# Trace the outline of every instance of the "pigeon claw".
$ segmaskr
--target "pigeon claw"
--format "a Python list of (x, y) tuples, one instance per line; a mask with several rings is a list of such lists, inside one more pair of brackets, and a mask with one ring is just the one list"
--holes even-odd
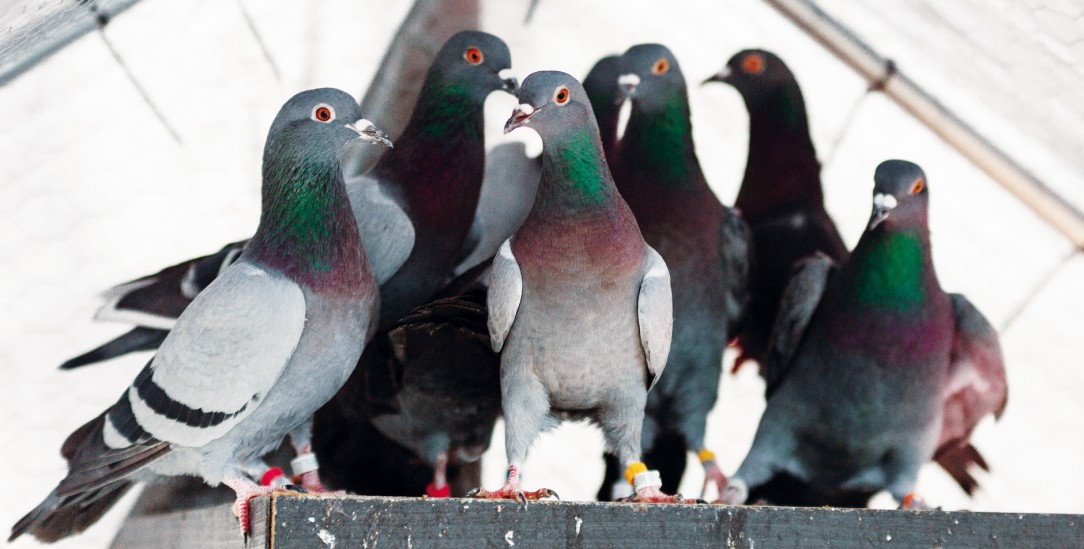
[(707, 503), (703, 500), (698, 498), (694, 499), (686, 499), (680, 494), (670, 495), (663, 492), (657, 487), (651, 487), (643, 488), (629, 497), (617, 499), (618, 502), (629, 503), (647, 503), (692, 504)]
[(513, 486), (507, 485), (501, 489), (496, 491), (490, 491), (480, 488), (476, 488), (470, 491), (465, 496), (469, 498), (486, 499), (503, 499), (519, 501), (525, 508), (530, 501), (536, 501), (547, 498), (560, 499), (556, 492), (547, 488), (542, 488), (535, 491), (523, 491)]
[(260, 486), (254, 485), (238, 492), (237, 497), (231, 507), (233, 514), (238, 518), (242, 535), (246, 540), (251, 533), (250, 514), (250, 500), (255, 497), (266, 495), (283, 490), (282, 488), (267, 486)]

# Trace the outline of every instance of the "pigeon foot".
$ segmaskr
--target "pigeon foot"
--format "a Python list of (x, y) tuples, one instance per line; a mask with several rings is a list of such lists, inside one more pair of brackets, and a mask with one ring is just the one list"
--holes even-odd
[(468, 492), (466, 497), (482, 499), (502, 499), (515, 500), (525, 505), (530, 501), (537, 501), (541, 499), (548, 498), (560, 499), (556, 492), (547, 488), (542, 488), (535, 491), (521, 491), (518, 486), (507, 484), (499, 490), (493, 491), (485, 490), (481, 488), (477, 488)]
[(905, 495), (900, 502), (900, 509), (905, 510), (928, 511), (934, 510), (936, 509), (926, 503), (924, 499), (913, 492), (912, 492)]
[(250, 508), (249, 503), (252, 498), (277, 492), (287, 491), (282, 486), (261, 486), (249, 481), (236, 482), (236, 486), (227, 481), (226, 484), (235, 490), (237, 496), (231, 508), (234, 515), (238, 518), (241, 531), (243, 537), (247, 538), (251, 531), (250, 524)]
[(665, 493), (658, 487), (651, 486), (638, 490), (634, 495), (616, 500), (619, 502), (626, 503), (665, 503), (694, 504), (707, 503), (701, 499), (686, 499), (680, 494), (670, 495)]
[(719, 503), (730, 505), (740, 505), (745, 504), (748, 498), (748, 489), (745, 482), (740, 479), (730, 479), (726, 487), (720, 494)]

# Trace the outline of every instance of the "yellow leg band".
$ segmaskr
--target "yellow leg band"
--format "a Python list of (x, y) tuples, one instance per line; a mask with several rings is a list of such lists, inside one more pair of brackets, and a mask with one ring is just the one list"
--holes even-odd
[(708, 461), (715, 461), (715, 454), (711, 451), (706, 448), (701, 448), (697, 454), (699, 459), (702, 464)]
[(641, 462), (636, 462), (628, 466), (624, 474), (626, 479), (630, 485), (634, 485), (634, 480), (637, 475), (644, 472), (648, 470), (645, 464)]

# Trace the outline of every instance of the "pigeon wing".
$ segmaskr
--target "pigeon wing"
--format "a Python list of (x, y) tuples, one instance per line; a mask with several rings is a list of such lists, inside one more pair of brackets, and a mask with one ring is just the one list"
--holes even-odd
[(724, 219), (719, 228), (719, 256), (722, 262), (726, 295), (726, 314), (729, 336), (738, 332), (737, 327), (743, 319), (750, 297), (749, 273), (752, 254), (752, 234), (750, 229), (735, 209), (727, 208)]
[(973, 304), (960, 294), (950, 294), (955, 314), (956, 332), (952, 347), (950, 364), (944, 388), (944, 425), (939, 446), (954, 440), (966, 441), (974, 427), (985, 415), (992, 413), (999, 418), (1007, 402), (1007, 383), (1002, 354), (996, 330)]
[(672, 336), (673, 310), (670, 274), (661, 256), (652, 247), (646, 246), (647, 267), (640, 286), (637, 304), (640, 338), (646, 356), (649, 376), (648, 385), (649, 391), (662, 374), (668, 357)]
[(488, 294), (489, 317), (487, 323), (492, 347), (495, 352), (501, 351), (517, 314), (522, 296), (522, 278), (520, 268), (511, 250), (511, 238), (503, 243), (493, 261)]
[(170, 329), (192, 299), (238, 257), (247, 241), (230, 243), (214, 254), (191, 259), (163, 269), (158, 273), (116, 286), (104, 292), (102, 296), (106, 301), (94, 316), (96, 320), (130, 323), (138, 326), (166, 330)]
[(785, 376), (793, 357), (803, 338), (807, 327), (821, 299), (830, 277), (836, 266), (833, 260), (820, 252), (795, 264), (790, 281), (781, 298), (779, 310), (770, 335), (768, 351), (762, 371), (767, 387), (765, 396), (770, 396)]
[(353, 179), (347, 183), (348, 194), (355, 220), (365, 249), (366, 255), (378, 284), (382, 284), (393, 276), (410, 256), (415, 240), (415, 229), (409, 216), (396, 199), (379, 183), (369, 178), (361, 177)]
[(129, 389), (127, 396), (135, 419), (141, 429), (156, 439), (183, 446), (198, 447), (222, 436), (253, 412), (275, 383), (291, 358), (304, 329), (306, 312), (304, 296), (299, 286), (289, 279), (245, 261), (229, 267), (203, 292), (198, 295), (170, 333), (155, 356)]

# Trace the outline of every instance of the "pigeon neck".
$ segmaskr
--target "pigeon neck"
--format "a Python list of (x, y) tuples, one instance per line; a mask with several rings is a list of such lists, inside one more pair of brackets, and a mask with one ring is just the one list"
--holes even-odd
[(616, 140), (618, 122), (620, 106), (613, 94), (608, 90), (587, 90), (589, 99), (599, 128), (601, 142), (607, 155), (612, 154), (611, 148)]
[(632, 212), (618, 194), (602, 154), (598, 134), (591, 129), (572, 130), (556, 138), (543, 138), (543, 165), (540, 183), (532, 210), (512, 240), (513, 253), (523, 264), (558, 277), (581, 278), (586, 273), (600, 278), (622, 272), (623, 276), (638, 269), (642, 261), (645, 243)]
[(647, 110), (634, 103), (626, 132), (619, 146), (619, 157), (622, 164), (634, 164), (642, 177), (651, 178), (656, 184), (679, 188), (703, 181), (701, 177), (690, 177), (690, 170), (700, 171), (691, 136), (691, 128), (688, 103), (683, 90), (674, 89), (657, 109)]
[(256, 232), (245, 251), (246, 255), (282, 272), (295, 281), (316, 289), (355, 291), (361, 288), (369, 269), (350, 207), (338, 161), (325, 157), (338, 151), (321, 155), (291, 144), (275, 149), (269, 144), (264, 160), (261, 218)]
[(852, 289), (851, 300), (861, 308), (904, 314), (921, 310), (926, 302), (931, 290), (938, 287), (931, 260), (928, 230), (925, 226), (889, 230), (882, 225), (864, 233), (855, 249), (842, 275), (845, 280), (850, 279), (851, 283), (844, 286)]
[(746, 170), (735, 205), (749, 220), (814, 204), (823, 206), (823, 196), (820, 181), (820, 167), (809, 133), (807, 117), (801, 93), (795, 83), (773, 91), (765, 91), (755, 97), (743, 95), (748, 109), (750, 132)]
[(457, 229), (461, 225), (468, 228), (476, 208), (482, 181), (485, 152), (483, 126), (483, 102), (467, 86), (457, 83), (434, 82), (437, 78), (430, 77), (423, 88), (411, 120), (395, 143), (395, 148), (386, 153), (373, 172), (378, 179), (393, 182), (407, 201), (416, 224), (442, 230)]
[(536, 197), (535, 208), (548, 211), (571, 213), (594, 211), (604, 208), (611, 203), (616, 192), (609, 170), (602, 156), (601, 144), (597, 134), (586, 130), (572, 130), (566, 134), (544, 141), (542, 169), (539, 191)]

